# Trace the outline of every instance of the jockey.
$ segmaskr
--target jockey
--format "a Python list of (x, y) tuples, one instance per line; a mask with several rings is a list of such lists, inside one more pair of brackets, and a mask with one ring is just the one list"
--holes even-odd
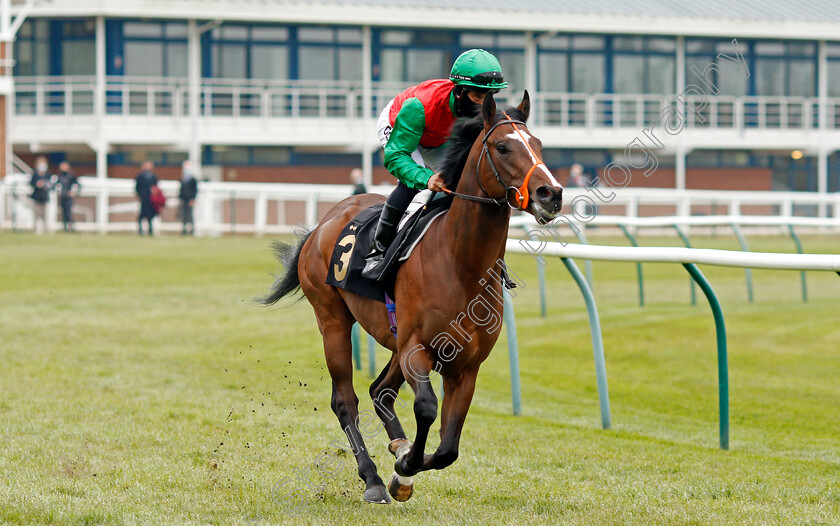
[(472, 49), (463, 53), (455, 60), (448, 79), (429, 80), (404, 91), (388, 103), (380, 115), (376, 132), (384, 148), (384, 165), (400, 182), (387, 199), (378, 223), (371, 252), (367, 255), (363, 276), (374, 277), (376, 268), (395, 236), (398, 223), (414, 196), (421, 190), (427, 188), (433, 191), (443, 191), (444, 181), (430, 166), (435, 167), (442, 158), (443, 146), (449, 138), (451, 129), (457, 118), (477, 116), (486, 93), (496, 93), (509, 85), (504, 80), (499, 61), (490, 53), (481, 49)]

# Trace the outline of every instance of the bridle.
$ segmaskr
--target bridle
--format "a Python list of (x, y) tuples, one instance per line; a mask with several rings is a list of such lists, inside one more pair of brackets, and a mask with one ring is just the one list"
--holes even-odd
[[(528, 205), (529, 200), (528, 183), (535, 169), (544, 163), (536, 161), (537, 157), (517, 125), (525, 126), (524, 122), (512, 119), (506, 112), (502, 112), (505, 118), (493, 124), (485, 134), (482, 140), (482, 151), (479, 157), (476, 173), (479, 186), (484, 193), (489, 196), (490, 194), (484, 187), (479, 174), (482, 160), (485, 156), (496, 179), (505, 189), (505, 197), (501, 198), (484, 197), (458, 193), (448, 189), (442, 191), (451, 196), (467, 200), (501, 206), (506, 203), (515, 210), (524, 210)], [(527, 173), (522, 185), (518, 187), (506, 184), (502, 179), (490, 155), (487, 141), (497, 127), (509, 123), (520, 137), (535, 161)], [(513, 199), (517, 206), (512, 205), (510, 199), (511, 191), (515, 192)]]

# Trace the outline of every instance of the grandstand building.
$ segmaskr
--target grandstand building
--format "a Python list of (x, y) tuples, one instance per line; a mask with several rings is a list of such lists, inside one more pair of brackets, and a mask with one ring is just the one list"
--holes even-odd
[(389, 99), (409, 84), (446, 76), (453, 60), (461, 51), (478, 46), (498, 55), (511, 87), (498, 98), (516, 103), (527, 88), (533, 101), (530, 128), (543, 140), (545, 162), (564, 179), (570, 163), (579, 162), (598, 177), (611, 162), (633, 167), (632, 186), (728, 189), (775, 189), (828, 192), (840, 190), (840, 11), (827, 2), (808, 0), (792, 3), (779, 0), (588, 2), (561, 0), (482, 1), (398, 0), (0, 0), (3, 77), (0, 81), (3, 167), (7, 172), (45, 153), (53, 165), (67, 158), (80, 173), (109, 177), (132, 177), (142, 159), (154, 159), (164, 177), (176, 178), (181, 160), (192, 158), (201, 166), (202, 177), (215, 180), (346, 183), (350, 168), (360, 166), (375, 183), (387, 181), (374, 131), (376, 116)]

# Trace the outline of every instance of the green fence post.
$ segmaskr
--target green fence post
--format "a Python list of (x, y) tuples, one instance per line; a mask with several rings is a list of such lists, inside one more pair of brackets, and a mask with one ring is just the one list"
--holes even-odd
[(356, 370), (362, 370), (361, 361), (360, 338), (360, 327), (357, 321), (356, 323), (353, 324), (351, 332), (352, 353), (352, 357)]
[[(749, 250), (746, 239), (743, 235), (739, 225), (732, 223), (731, 227), (738, 241), (742, 251), (748, 252)], [(754, 303), (753, 287), (752, 274), (752, 270), (748, 268), (745, 268), (745, 272), (747, 284), (748, 300), (750, 303)]]
[[(546, 296), (546, 285), (545, 270), (540, 258), (537, 258), (537, 269), (540, 292), (540, 301), (541, 317), (547, 317)], [(526, 227), (522, 226), (524, 231), (529, 240), (534, 240), (534, 238)]]
[(602, 338), (599, 318), (592, 290), (573, 260), (561, 257), (564, 264), (569, 271), (579, 287), (584, 297), (588, 312), (595, 364), (601, 414), (602, 425), (603, 429), (610, 429), (611, 422), (608, 387)]
[(505, 288), (503, 293), (504, 303), (503, 316), (507, 331), (509, 358), (513, 412), (514, 415), (521, 415), (521, 391), (519, 365), (518, 350), (518, 346), (514, 311), (511, 296)]
[[(672, 226), (682, 240), (686, 248), (692, 248), (688, 237), (677, 224), (672, 225)], [(695, 282), (692, 278), (690, 280), (691, 304), (696, 306), (696, 299)]]
[[(593, 285), (593, 277), (592, 264), (591, 260), (584, 260), (584, 263), (587, 281), (590, 287), (594, 286)], [(585, 232), (585, 225), (581, 224), (579, 229), (575, 232), (578, 239), (582, 244), (588, 245), (588, 241)]]
[[(792, 224), (788, 224), (787, 226), (790, 234), (796, 246), (797, 250), (800, 255), (804, 253), (802, 245), (800, 240), (798, 236), (795, 232)], [(806, 275), (806, 271), (800, 271), (803, 302), (808, 302)]]
[[(643, 281), (642, 266), (641, 262), (636, 262), (637, 270), (637, 274), (639, 293), (639, 305), (644, 307), (644, 296)], [(619, 224), (618, 226), (622, 231), (634, 247), (638, 247), (639, 246), (635, 237), (630, 232), (623, 224)]]
[(376, 346), (376, 342), (372, 336), (368, 335), (368, 356), (369, 376), (372, 378), (376, 378), (376, 360), (375, 356)]
[(694, 263), (683, 263), (684, 266), (703, 291), (707, 298), (714, 316), (716, 331), (719, 385), (720, 443), (720, 449), (729, 450), (729, 407), (727, 341), (724, 319), (720, 304), (709, 282)]

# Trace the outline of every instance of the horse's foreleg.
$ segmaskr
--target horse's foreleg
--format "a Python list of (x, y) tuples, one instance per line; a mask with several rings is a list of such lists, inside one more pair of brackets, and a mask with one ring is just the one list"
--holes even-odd
[(432, 360), (428, 353), (422, 350), (417, 351), (418, 342), (409, 340), (411, 344), (407, 346), (408, 351), (403, 355), (401, 355), (400, 364), (404, 376), (411, 386), (415, 394), (414, 410), (417, 427), (416, 437), (410, 449), (395, 462), (395, 472), (404, 477), (411, 477), (422, 469), (424, 458), (424, 452), (429, 430), (437, 415), (437, 398), (432, 387), (429, 375), (432, 369)]
[[(391, 441), (406, 440), (406, 435), (394, 410), (395, 401), (397, 401), (400, 387), (405, 380), (397, 356), (393, 354), (389, 362), (378, 377), (370, 387), (370, 393), (376, 413), (382, 421)], [(398, 403), (402, 406), (406, 404), (401, 399)]]
[(358, 472), (366, 487), (363, 497), (365, 501), (379, 503), (390, 502), (383, 481), (379, 476), (375, 465), (365, 447), (362, 435), (358, 427), (358, 400), (352, 384), (352, 354), (350, 340), (350, 323), (344, 331), (340, 328), (333, 330), (323, 330), (324, 342), (328, 368), (333, 381), (331, 408), (336, 415), (353, 451), (358, 464)]
[(473, 371), (468, 371), (456, 378), (444, 378), (444, 400), (442, 405), (441, 426), (441, 442), (434, 454), (426, 456), (422, 470), (437, 469), (442, 469), (454, 463), (458, 456), (460, 438), (463, 427), (471, 402), (474, 393), (477, 373), (477, 369)]

